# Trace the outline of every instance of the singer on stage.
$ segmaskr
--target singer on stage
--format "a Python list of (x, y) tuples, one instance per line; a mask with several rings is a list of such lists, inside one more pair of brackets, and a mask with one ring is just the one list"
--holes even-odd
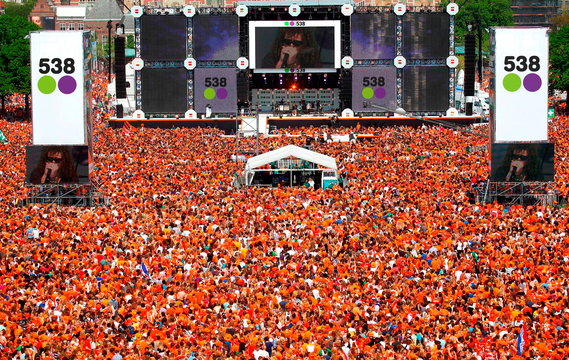
[(284, 28), (279, 30), (270, 52), (263, 58), (262, 65), (263, 68), (321, 68), (322, 66), (320, 57), (317, 50), (317, 45), (311, 32), (308, 28)]
[(79, 182), (77, 173), (74, 162), (69, 151), (66, 147), (58, 146), (47, 146), (43, 151), (37, 167), (33, 171), (30, 177), (30, 183), (35, 184), (47, 184), (70, 183), (75, 183)]
[(494, 178), (495, 181), (519, 182), (528, 181), (543, 181), (542, 164), (536, 147), (531, 144), (513, 144), (508, 147), (501, 166), (498, 170)]

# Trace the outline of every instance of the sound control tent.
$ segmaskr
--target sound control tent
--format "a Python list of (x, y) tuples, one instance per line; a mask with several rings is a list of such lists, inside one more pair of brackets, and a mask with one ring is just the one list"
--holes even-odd
[(264, 186), (268, 187), (287, 186), (301, 186), (306, 184), (313, 180), (315, 188), (326, 187), (333, 185), (337, 183), (337, 167), (336, 160), (332, 157), (293, 145), (289, 145), (248, 159), (244, 172), (245, 182), (248, 186)]

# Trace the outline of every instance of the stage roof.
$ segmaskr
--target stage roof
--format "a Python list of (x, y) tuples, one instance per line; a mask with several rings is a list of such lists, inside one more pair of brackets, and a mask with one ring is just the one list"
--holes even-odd
[(332, 157), (312, 151), (293, 145), (289, 145), (254, 157), (248, 159), (245, 170), (250, 171), (259, 167), (270, 163), (276, 161), (290, 157), (294, 157), (317, 164), (330, 169), (337, 170), (336, 160)]
[(245, 169), (250, 171), (264, 165), (266, 165), (279, 160), (288, 158), (290, 156), (304, 160), (309, 161), (329, 169), (337, 170), (336, 161), (333, 157), (308, 150), (293, 145), (290, 145), (250, 158), (245, 166)]

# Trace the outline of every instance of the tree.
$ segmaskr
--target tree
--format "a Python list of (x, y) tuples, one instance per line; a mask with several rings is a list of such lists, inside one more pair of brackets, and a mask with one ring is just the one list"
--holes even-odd
[[(513, 13), (510, 0), (467, 0), (459, 4), (460, 10), (455, 17), (455, 38), (457, 44), (464, 44), (464, 36), (468, 31), (468, 25), (472, 25), (472, 30), (476, 33), (480, 24), (482, 28), (483, 46), (483, 50), (488, 51), (489, 34), (484, 30), (492, 26), (513, 26)], [(441, 1), (441, 7), (445, 9), (449, 2), (448, 0)]]
[(20, 16), (13, 16), (4, 14), (0, 19), (0, 96), (2, 100), (2, 110), (5, 110), (4, 105), (4, 100), (6, 96), (16, 93), (20, 93), (29, 95), (31, 91), (30, 49), (30, 39), (26, 38), (29, 33), (40, 29), (37, 25)]
[(29, 16), (37, 0), (25, 0), (20, 4), (13, 2), (5, 2), (6, 7), (5, 8), (5, 14), (13, 16), (20, 16), (26, 18)]
[(568, 10), (564, 10), (562, 14), (556, 16), (551, 19), (552, 28), (555, 30), (559, 30), (561, 28), (565, 26), (569, 26), (569, 12)]
[(557, 31), (550, 34), (550, 47), (549, 51), (550, 61), (550, 66), (549, 79), (550, 89), (557, 89), (563, 91), (569, 91), (569, 26), (564, 26)]
[(125, 48), (130, 49), (134, 49), (135, 47), (134, 35), (130, 34), (126, 36), (126, 44)]

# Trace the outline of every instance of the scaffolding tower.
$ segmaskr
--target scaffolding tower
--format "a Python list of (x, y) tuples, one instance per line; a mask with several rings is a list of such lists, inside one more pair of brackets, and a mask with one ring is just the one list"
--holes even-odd
[(89, 207), (98, 206), (107, 206), (109, 202), (100, 192), (96, 186), (90, 183), (84, 184), (40, 184), (42, 185), (30, 184), (26, 184), (26, 198), (22, 205), (37, 204), (51, 204), (73, 206), (85, 206)]

